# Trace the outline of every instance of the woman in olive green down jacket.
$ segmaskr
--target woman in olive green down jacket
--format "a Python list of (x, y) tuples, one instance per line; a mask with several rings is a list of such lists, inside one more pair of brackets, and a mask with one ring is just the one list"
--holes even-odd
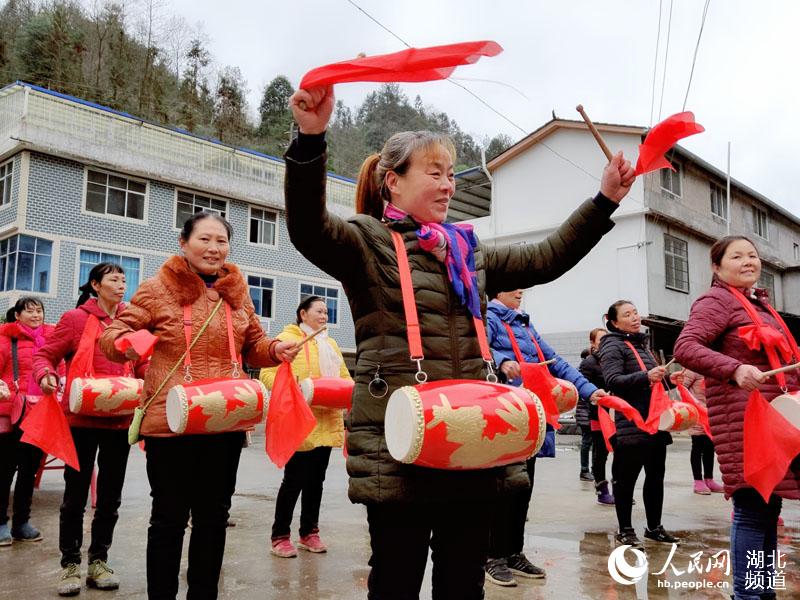
[[(619, 152), (605, 168), (599, 194), (583, 203), (560, 228), (538, 244), (510, 246), (482, 246), (469, 227), (445, 225), (449, 200), (454, 192), (454, 147), (448, 138), (428, 132), (406, 132), (392, 135), (381, 152), (366, 159), (358, 179), (357, 215), (346, 221), (326, 211), (326, 145), (324, 136), (334, 103), (332, 87), (296, 91), (290, 103), (301, 133), (286, 153), (286, 205), (289, 234), (294, 245), (307, 259), (343, 283), (355, 323), (357, 358), (352, 409), (348, 420), (347, 461), (350, 500), (366, 504), (372, 551), (368, 598), (419, 598), (429, 547), (433, 550), (433, 598), (482, 599), (492, 500), (508, 489), (528, 484), (521, 465), (478, 470), (439, 470), (398, 463), (388, 453), (384, 436), (384, 415), (388, 398), (397, 387), (415, 384), (416, 365), (410, 361), (397, 260), (390, 231), (400, 232), (407, 250), (420, 320), (425, 368), (431, 379), (484, 379), (485, 371), (472, 317), (485, 312), (484, 287), (526, 288), (553, 280), (569, 270), (614, 226), (609, 217), (634, 180), (633, 169)], [(388, 385), (387, 395), (370, 394), (369, 383), (377, 377)], [(452, 259), (457, 253), (465, 257), (465, 262)]]

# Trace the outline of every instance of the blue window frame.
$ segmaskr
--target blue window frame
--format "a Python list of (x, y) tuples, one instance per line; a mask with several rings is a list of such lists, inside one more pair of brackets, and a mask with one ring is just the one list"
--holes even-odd
[(328, 323), (334, 325), (338, 324), (338, 312), (339, 290), (335, 288), (331, 288), (319, 285), (300, 283), (300, 302), (312, 295), (319, 296), (325, 300), (328, 310)]
[(88, 281), (90, 271), (96, 265), (102, 262), (108, 262), (120, 265), (125, 273), (126, 283), (126, 291), (124, 299), (128, 303), (138, 287), (141, 276), (140, 260), (138, 258), (98, 251), (86, 250), (80, 250), (79, 272), (79, 285)]
[(51, 269), (52, 255), (52, 241), (21, 234), (0, 241), (0, 291), (17, 290), (47, 293), (49, 289), (49, 277)]

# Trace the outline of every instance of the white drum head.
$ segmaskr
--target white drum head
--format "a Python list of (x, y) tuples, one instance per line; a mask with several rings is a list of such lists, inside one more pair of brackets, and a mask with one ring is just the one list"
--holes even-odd
[(659, 425), (658, 429), (662, 431), (669, 431), (673, 427), (675, 422), (675, 417), (672, 408), (669, 408), (663, 412), (659, 420)]
[(796, 428), (800, 428), (800, 397), (793, 395), (781, 395), (771, 401), (771, 406), (775, 409)]
[(82, 405), (82, 394), (83, 380), (80, 378), (76, 378), (72, 380), (69, 392), (69, 408), (71, 413), (75, 414), (79, 413)]
[(384, 423), (385, 437), (388, 451), (393, 458), (400, 462), (412, 462), (416, 457), (409, 459), (417, 437), (417, 427), (418, 417), (416, 413), (414, 401), (403, 387), (392, 393), (387, 404)]
[(301, 391), (306, 401), (307, 401), (310, 406), (312, 403), (314, 391), (314, 386), (313, 379), (309, 378), (305, 378), (299, 382)]
[(173, 433), (183, 433), (186, 427), (188, 416), (188, 407), (186, 403), (185, 394), (182, 386), (175, 386), (169, 390), (166, 402), (166, 414), (168, 426)]

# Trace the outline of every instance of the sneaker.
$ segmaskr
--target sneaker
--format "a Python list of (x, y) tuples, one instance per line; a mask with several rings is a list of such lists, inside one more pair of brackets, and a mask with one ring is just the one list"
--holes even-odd
[(78, 564), (71, 563), (62, 569), (57, 589), (59, 596), (74, 596), (79, 594), (81, 590), (80, 569)]
[(658, 527), (652, 530), (645, 528), (644, 536), (646, 539), (660, 543), (669, 544), (680, 544), (680, 538), (675, 537), (664, 530), (663, 525), (659, 525)]
[(609, 492), (608, 483), (606, 480), (596, 484), (595, 485), (597, 497), (597, 504), (604, 506), (615, 506), (615, 501), (614, 496)]
[(314, 553), (322, 553), (327, 552), (327, 547), (320, 539), (318, 531), (314, 530), (309, 535), (300, 537), (298, 543), (298, 547), (307, 551)]
[(486, 576), (488, 580), (497, 585), (507, 587), (516, 587), (517, 583), (508, 567), (507, 562), (505, 558), (499, 558), (495, 559), (490, 559), (485, 566)]
[(628, 545), (634, 548), (643, 549), (643, 544), (636, 535), (635, 530), (631, 527), (627, 527), (620, 530), (615, 537), (620, 545)]
[(704, 481), (706, 485), (710, 492), (717, 493), (724, 493), (724, 487), (713, 479), (705, 479)]
[(589, 471), (581, 471), (579, 477), (580, 480), (585, 481), (593, 481), (593, 477)]
[(507, 558), (507, 569), (516, 574), (529, 578), (540, 579), (545, 577), (545, 570), (534, 565), (529, 561), (523, 553), (518, 553)]
[(297, 555), (297, 550), (290, 540), (290, 536), (286, 535), (272, 540), (271, 545), (271, 553), (279, 557), (287, 558), (296, 557)]
[(0, 525), (0, 546), (8, 546), (12, 545), (12, 538), (11, 534), (10, 529), (7, 523)]
[(695, 494), (704, 495), (710, 495), (711, 491), (705, 481), (701, 480), (694, 480), (694, 490), (693, 490)]
[(31, 525), (29, 521), (17, 527), (12, 527), (11, 532), (13, 539), (17, 541), (28, 542), (34, 542), (41, 541), (43, 537), (38, 529)]
[(100, 590), (115, 590), (119, 588), (119, 579), (112, 569), (107, 565), (106, 561), (97, 559), (89, 563), (87, 573), (86, 582), (88, 587), (93, 587)]

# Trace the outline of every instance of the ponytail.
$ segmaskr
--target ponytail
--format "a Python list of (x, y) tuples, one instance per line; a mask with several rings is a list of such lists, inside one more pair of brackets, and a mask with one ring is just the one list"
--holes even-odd
[(91, 285), (91, 281), (89, 281), (82, 285), (78, 288), (81, 293), (78, 300), (76, 304), (76, 308), (79, 307), (89, 300), (91, 297), (96, 295)]
[(379, 220), (383, 217), (384, 208), (381, 193), (383, 182), (378, 182), (377, 172), (377, 168), (381, 158), (380, 153), (374, 153), (367, 157), (363, 162), (358, 176), (356, 194), (356, 212), (360, 214), (365, 214), (373, 217)]

